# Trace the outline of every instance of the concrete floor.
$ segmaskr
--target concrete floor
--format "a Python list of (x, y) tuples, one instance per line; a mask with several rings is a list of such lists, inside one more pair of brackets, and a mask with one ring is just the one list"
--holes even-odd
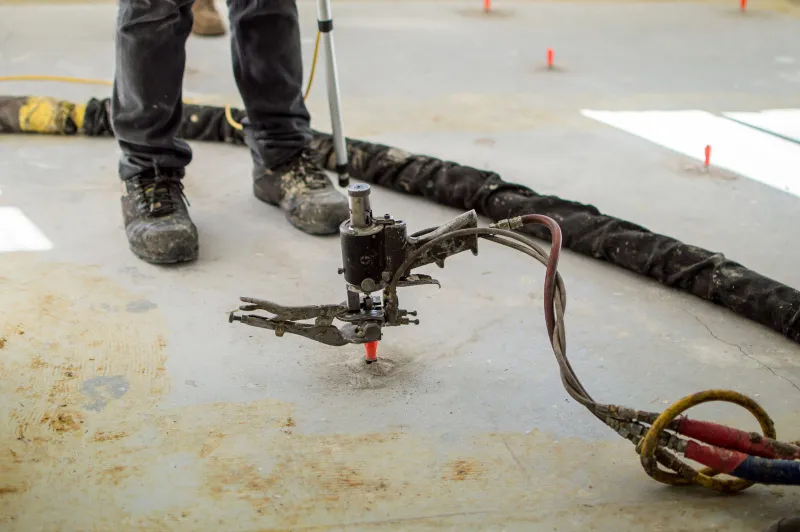
[[(0, 138), (0, 207), (18, 206), (54, 245), (49, 251), (8, 253), (0, 257), (0, 391), (0, 524), (3, 531), (174, 530), (556, 530), (753, 531), (800, 508), (799, 491), (758, 486), (736, 497), (662, 486), (645, 475), (632, 448), (565, 396), (547, 340), (540, 309), (543, 268), (524, 257), (484, 243), (478, 258), (460, 256), (436, 273), (444, 287), (406, 289), (403, 302), (420, 311), (421, 326), (388, 331), (380, 350), (395, 366), (389, 376), (372, 376), (359, 367), (360, 349), (335, 349), (226, 322), (242, 294), (293, 304), (341, 301), (338, 239), (318, 239), (298, 233), (274, 210), (251, 197), (246, 149), (197, 143), (186, 191), (201, 235), (201, 260), (179, 269), (142, 264), (128, 250), (121, 224), (114, 141), (11, 136)], [(744, 18), (733, 4), (495, 3), (498, 13), (486, 18), (475, 3), (336, 2), (335, 13), (347, 134), (494, 170), (541, 192), (595, 204), (603, 211), (726, 255), (791, 286), (800, 287), (800, 251), (789, 230), (800, 225), (800, 199), (742, 177), (727, 179), (684, 171), (686, 158), (580, 115), (580, 109), (703, 109), (714, 112), (800, 107), (800, 63), (774, 60), (798, 54), (800, 22), (787, 5), (754, 3)], [(568, 294), (567, 328), (571, 359), (590, 392), (598, 399), (656, 411), (689, 392), (730, 387), (758, 399), (774, 417), (780, 438), (800, 439), (800, 348), (777, 334), (709, 304), (568, 251), (560, 263)], [(0, 5), (0, 74), (46, 74), (110, 78), (113, 64), (114, 4), (96, 3), (50, 6)], [(212, 103), (239, 103), (229, 64), (227, 39), (190, 39), (186, 95)], [(448, 220), (458, 212), (380, 189), (373, 191), (376, 210), (392, 212), (419, 229)], [(107, 87), (8, 82), (0, 93), (49, 95), (78, 100), (110, 94)], [(741, 410), (721, 406), (698, 409), (696, 414), (752, 430), (757, 426)], [(328, 128), (321, 72), (309, 102), (317, 128)], [(301, 2), (306, 55), (313, 50), (315, 4)], [(547, 47), (554, 48), (561, 72), (541, 70)]]

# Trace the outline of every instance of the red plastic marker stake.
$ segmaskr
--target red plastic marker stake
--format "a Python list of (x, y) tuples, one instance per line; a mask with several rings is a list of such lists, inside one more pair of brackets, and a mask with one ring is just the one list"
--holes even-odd
[(491, 9), (491, 0), (484, 0), (484, 11), (485, 13), (489, 13)]
[(377, 340), (372, 342), (364, 343), (366, 352), (365, 357), (367, 363), (371, 363), (377, 361), (377, 350), (378, 344)]
[(710, 165), (711, 146), (708, 144), (705, 148), (705, 158), (704, 165), (707, 169)]
[(552, 48), (547, 49), (547, 63), (548, 69), (552, 69), (553, 67), (553, 56), (554, 56)]
[(745, 12), (746, 10), (747, 4), (747, 0), (740, 0), (740, 8), (742, 12)]

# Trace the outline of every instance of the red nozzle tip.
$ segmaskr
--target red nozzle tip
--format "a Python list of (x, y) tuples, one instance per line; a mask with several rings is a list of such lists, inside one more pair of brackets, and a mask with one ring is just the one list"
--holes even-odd
[(364, 344), (366, 353), (365, 358), (366, 360), (371, 362), (377, 360), (377, 355), (378, 341), (369, 342)]

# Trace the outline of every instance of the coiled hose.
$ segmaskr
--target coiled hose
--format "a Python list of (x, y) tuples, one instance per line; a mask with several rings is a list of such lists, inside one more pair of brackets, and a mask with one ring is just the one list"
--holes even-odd
[[(433, 239), (408, 256), (396, 272), (384, 292), (387, 314), (397, 309), (397, 284), (417, 258), (444, 240), (473, 235), (523, 252), (546, 266), (544, 289), (544, 319), (553, 352), (558, 363), (562, 383), (569, 395), (607, 425), (635, 444), (644, 470), (651, 478), (669, 485), (697, 485), (723, 493), (732, 493), (744, 490), (757, 483), (767, 484), (800, 485), (800, 446), (777, 441), (774, 423), (764, 409), (750, 398), (731, 390), (708, 390), (683, 398), (660, 414), (633, 410), (623, 406), (600, 404), (593, 399), (578, 378), (567, 357), (564, 315), (566, 307), (566, 293), (563, 281), (557, 270), (562, 241), (561, 229), (553, 219), (542, 215), (531, 214), (497, 222), (486, 228), (456, 230)], [(689, 408), (710, 401), (724, 401), (744, 407), (755, 416), (764, 434), (748, 433), (712, 423), (692, 421), (680, 416)], [(533, 239), (512, 230), (532, 224), (546, 227), (552, 234), (549, 256)], [(688, 458), (708, 466), (698, 471), (672, 453), (669, 449), (683, 453)], [(721, 472), (737, 478), (728, 481), (715, 478)], [(659, 463), (671, 471), (658, 468)]]

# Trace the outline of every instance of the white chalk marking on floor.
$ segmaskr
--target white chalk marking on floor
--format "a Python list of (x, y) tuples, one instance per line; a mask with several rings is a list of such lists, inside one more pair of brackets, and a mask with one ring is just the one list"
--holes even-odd
[(605, 111), (581, 110), (583, 115), (625, 131), (702, 162), (706, 145), (711, 145), (711, 165), (737, 173), (743, 176), (800, 197), (800, 145), (795, 143), (701, 110), (657, 111)]
[(40, 251), (52, 249), (53, 245), (28, 217), (17, 207), (0, 207), (0, 252), (31, 251)]
[(729, 112), (723, 113), (723, 116), (744, 124), (785, 138), (800, 143), (800, 109), (776, 109), (772, 110), (766, 110), (759, 112)]

